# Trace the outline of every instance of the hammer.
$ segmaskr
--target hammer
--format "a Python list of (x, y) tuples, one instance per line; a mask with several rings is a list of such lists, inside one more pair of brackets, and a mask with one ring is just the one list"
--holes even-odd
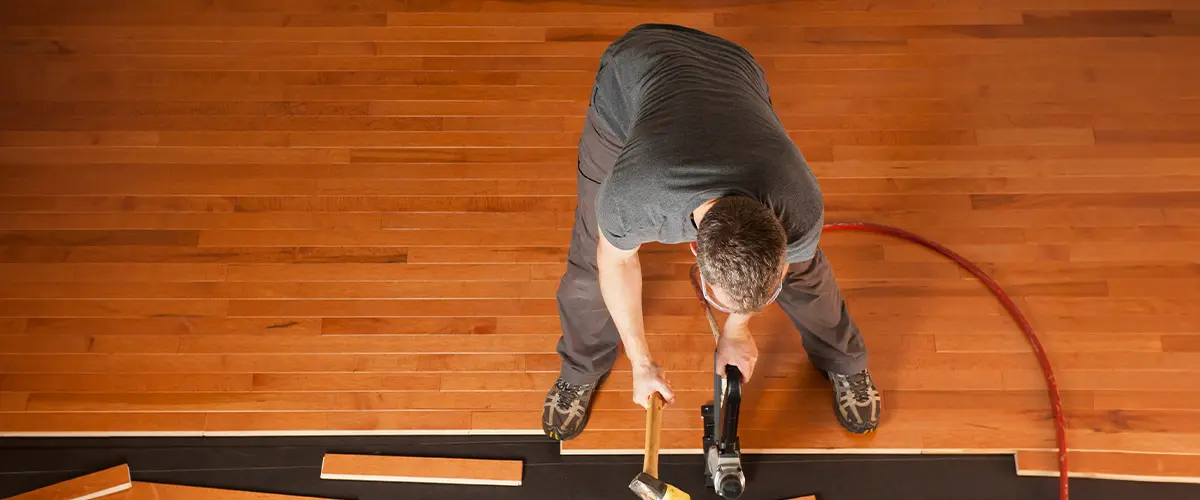
[(690, 495), (669, 484), (658, 479), (658, 458), (660, 443), (662, 412), (664, 401), (660, 393), (655, 392), (651, 396), (650, 406), (647, 413), (645, 451), (643, 471), (636, 476), (628, 487), (643, 500), (690, 500)]

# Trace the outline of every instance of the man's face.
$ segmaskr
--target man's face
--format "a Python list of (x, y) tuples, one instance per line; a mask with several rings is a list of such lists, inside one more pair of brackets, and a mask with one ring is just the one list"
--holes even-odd
[(734, 302), (725, 290), (718, 286), (706, 285), (707, 289), (707, 296), (714, 305), (726, 312), (734, 310), (734, 308), (728, 304), (733, 304)]
[[(705, 295), (709, 302), (723, 312), (729, 312), (735, 309), (729, 305), (735, 303), (726, 290), (719, 286), (711, 285), (702, 279), (705, 289)], [(783, 280), (786, 276), (787, 270), (786, 267), (780, 278), (780, 287), (782, 287)], [(779, 292), (775, 292), (777, 297)], [(772, 303), (776, 299), (772, 299)]]

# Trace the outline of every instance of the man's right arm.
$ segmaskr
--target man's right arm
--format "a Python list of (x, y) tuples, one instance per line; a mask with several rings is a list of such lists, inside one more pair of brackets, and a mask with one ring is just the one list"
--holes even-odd
[(642, 306), (642, 277), (637, 247), (631, 250), (622, 250), (612, 245), (604, 235), (602, 231), (598, 231), (597, 260), (599, 282), (603, 299), (618, 331), (633, 368), (634, 382), (634, 402), (646, 407), (653, 392), (660, 392), (669, 403), (675, 398), (663, 373), (654, 363), (646, 339)]

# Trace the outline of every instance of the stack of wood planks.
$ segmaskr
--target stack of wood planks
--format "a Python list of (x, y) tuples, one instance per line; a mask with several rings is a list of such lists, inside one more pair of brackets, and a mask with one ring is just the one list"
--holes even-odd
[[(830, 220), (864, 220), (900, 226), (938, 240), (985, 266), (1033, 318), (1060, 379), (1076, 472), (1177, 480), (1200, 479), (1200, 154), (1200, 8), (1190, 0), (925, 0), (705, 1), (690, 9), (617, 1), (325, 0), (49, 0), (0, 4), (0, 362), (0, 435), (139, 435), (537, 433), (543, 395), (558, 374), (555, 291), (563, 266), (574, 209), (575, 147), (599, 55), (608, 42), (639, 22), (681, 23), (738, 41), (756, 55), (767, 72), (775, 106), (821, 181)], [(753, 326), (763, 356), (741, 412), (746, 452), (1042, 453), (1055, 445), (1043, 380), (1026, 343), (985, 290), (930, 252), (871, 235), (830, 234), (822, 241), (871, 351), (873, 373), (885, 396), (884, 422), (873, 438), (850, 438), (833, 422), (827, 385), (810, 369), (790, 323), (773, 309)], [(696, 408), (711, 397), (711, 339), (685, 276), (691, 257), (685, 248), (650, 246), (643, 255), (650, 345), (678, 390), (678, 403), (665, 411), (664, 451), (697, 452), (701, 443)], [(639, 453), (644, 413), (630, 403), (630, 367), (623, 359), (599, 396), (587, 433), (563, 447), (567, 453)]]

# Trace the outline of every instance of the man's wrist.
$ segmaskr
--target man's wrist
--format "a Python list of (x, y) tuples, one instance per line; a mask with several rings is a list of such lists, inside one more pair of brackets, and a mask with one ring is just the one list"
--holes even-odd
[(732, 339), (739, 340), (743, 340), (750, 339), (752, 335), (749, 329), (744, 327), (742, 328), (729, 329), (722, 333), (722, 335)]
[(751, 337), (749, 322), (750, 316), (737, 316), (731, 315), (726, 322), (725, 327), (722, 332), (722, 336), (726, 336), (737, 339), (746, 339)]

